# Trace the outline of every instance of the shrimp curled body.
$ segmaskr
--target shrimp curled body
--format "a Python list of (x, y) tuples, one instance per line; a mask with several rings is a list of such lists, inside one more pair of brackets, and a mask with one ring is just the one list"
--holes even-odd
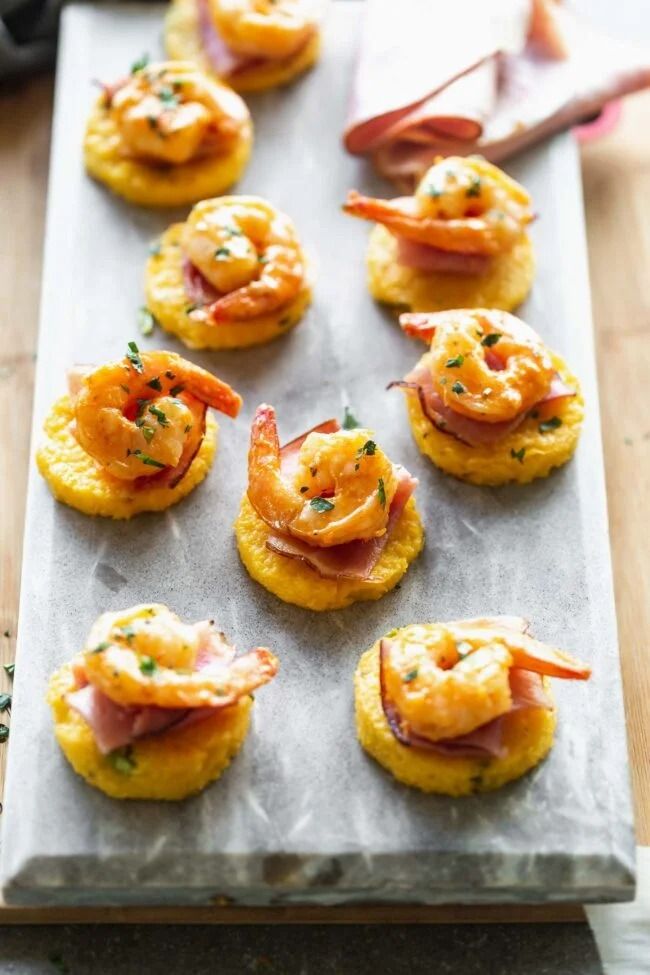
[(371, 440), (369, 431), (359, 429), (325, 434), (314, 432), (309, 434), (300, 448), (297, 467), (292, 475), (283, 474), (275, 413), (272, 407), (264, 404), (257, 409), (252, 427), (248, 464), (249, 483), (247, 496), (260, 517), (274, 529), (301, 539), (311, 545), (324, 547), (379, 537), (386, 531), (391, 503), (397, 487), (395, 469), (381, 449)]
[(209, 0), (212, 17), (220, 35), (230, 49), (240, 54), (273, 59), (287, 59), (301, 47), (315, 30), (315, 5), (312, 0)]

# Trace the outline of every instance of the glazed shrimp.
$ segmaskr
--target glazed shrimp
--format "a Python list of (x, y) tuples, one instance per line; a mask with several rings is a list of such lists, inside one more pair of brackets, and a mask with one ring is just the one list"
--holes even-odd
[(160, 351), (140, 353), (132, 342), (128, 355), (121, 361), (107, 364), (85, 374), (74, 402), (75, 434), (80, 446), (113, 476), (125, 480), (131, 480), (177, 465), (183, 456), (186, 444), (196, 435), (197, 418), (204, 415), (205, 406), (210, 406), (232, 417), (238, 415), (242, 399), (225, 383), (201, 368), (173, 353)]
[(210, 10), (218, 31), (227, 46), (238, 53), (273, 59), (281, 59), (289, 57), (303, 45), (315, 30), (318, 7), (312, 0), (210, 0)]
[(117, 703), (127, 706), (153, 706), (169, 708), (226, 707), (270, 680), (278, 671), (278, 660), (268, 649), (259, 647), (238, 658), (211, 621), (189, 625), (183, 623), (162, 604), (137, 606), (124, 612), (103, 614), (93, 626), (80, 662), (76, 666), (75, 671)]
[(381, 643), (382, 675), (387, 695), (414, 733), (435, 741), (458, 737), (466, 734), (509, 711), (512, 704), (509, 676), (511, 668), (516, 667), (547, 676), (584, 680), (590, 676), (590, 668), (566, 654), (496, 620), (456, 622), (424, 626), (411, 625)]
[(371, 431), (358, 429), (325, 434), (312, 432), (300, 448), (297, 471), (290, 479), (281, 470), (280, 450), (275, 414), (271, 406), (263, 405), (258, 408), (253, 422), (248, 460), (248, 498), (260, 517), (275, 530), (294, 536), (314, 546), (324, 547), (378, 537), (385, 534), (391, 503), (398, 484), (392, 463), (371, 438)]
[(555, 371), (550, 355), (536, 333), (515, 316), (496, 310), (472, 309), (404, 317), (403, 328), (409, 334), (416, 334), (423, 339), (432, 338), (429, 362), (437, 389), (445, 404), (456, 412), (472, 418), (495, 423), (512, 419), (542, 400), (548, 391)]
[(449, 157), (440, 159), (425, 173), (413, 196), (384, 200), (364, 196), (351, 190), (343, 209), (348, 214), (380, 223), (397, 236), (447, 251), (492, 256), (509, 251), (521, 237), (527, 224), (533, 220), (530, 197), (521, 186), (496, 167), (479, 157)]
[(205, 200), (194, 207), (184, 227), (181, 245), (187, 258), (222, 295), (206, 311), (207, 317), (217, 320), (246, 320), (271, 313), (285, 306), (297, 296), (304, 284), (305, 271), (301, 248), (292, 221), (261, 198), (240, 196)]
[(204, 75), (188, 62), (165, 62), (148, 65), (133, 73), (127, 81), (115, 87), (109, 97), (109, 109), (128, 153), (136, 157), (172, 164), (182, 164), (198, 157), (227, 151), (249, 121), (249, 114), (244, 103), (231, 89)]

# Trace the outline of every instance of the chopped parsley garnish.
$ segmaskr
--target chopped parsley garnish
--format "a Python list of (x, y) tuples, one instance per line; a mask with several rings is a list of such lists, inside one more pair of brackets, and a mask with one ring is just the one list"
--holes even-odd
[(171, 388), (169, 392), (170, 392), (170, 396), (175, 397), (179, 395), (184, 389), (184, 384), (178, 384)]
[(170, 380), (170, 381), (175, 379), (177, 375), (170, 370), (166, 370), (164, 374), (166, 378)]
[(155, 256), (160, 255), (161, 251), (161, 245), (160, 238), (151, 242), (148, 249), (150, 255)]
[(130, 745), (125, 748), (115, 749), (107, 755), (107, 759), (116, 771), (126, 775), (131, 774), (136, 767), (136, 763), (132, 756), (132, 749)]
[(472, 650), (472, 646), (469, 642), (465, 641), (460, 641), (456, 646), (457, 651), (461, 660), (465, 658)]
[(215, 260), (224, 260), (231, 256), (231, 250), (227, 247), (221, 246), (215, 250), (214, 257)]
[(144, 336), (148, 336), (152, 334), (157, 323), (155, 317), (146, 306), (141, 306), (138, 312), (138, 324), (141, 332)]
[(0, 693), (0, 713), (11, 709), (11, 704), (12, 698), (11, 694), (7, 693)]
[(150, 676), (154, 674), (157, 669), (157, 663), (155, 659), (147, 655), (141, 657), (139, 663), (139, 668), (142, 674), (146, 676)]
[(137, 373), (142, 373), (144, 369), (137, 344), (132, 341), (128, 343), (128, 350), (126, 354), (126, 357)]
[(6, 742), (9, 736), (9, 729), (5, 724), (0, 724), (0, 743)]
[(124, 638), (129, 644), (135, 637), (135, 632), (130, 624), (128, 624), (120, 627)]
[(152, 404), (149, 408), (149, 413), (155, 416), (161, 426), (169, 426), (169, 421), (165, 413), (157, 407)]
[(136, 421), (137, 426), (141, 424), (141, 431), (147, 443), (151, 442), (155, 434), (154, 428), (144, 424), (143, 421)]
[(481, 341), (481, 345), (485, 347), (491, 347), (497, 343), (502, 337), (502, 333), (498, 333), (494, 332), (486, 335), (484, 337)]
[(408, 683), (412, 682), (413, 680), (417, 678), (419, 672), (419, 668), (415, 667), (403, 676), (403, 682)]
[(179, 99), (177, 94), (175, 94), (173, 90), (167, 86), (163, 86), (159, 91), (157, 96), (166, 109), (169, 109), (177, 107), (179, 103)]
[(377, 494), (380, 505), (385, 509), (386, 503), (386, 495), (384, 482), (381, 476), (378, 480), (378, 485)]
[(258, 263), (262, 265), (264, 265), (268, 263), (269, 259), (267, 256), (263, 255), (259, 255), (258, 258)]
[(358, 449), (356, 456), (360, 458), (365, 455), (369, 456), (373, 456), (376, 452), (376, 444), (373, 440), (369, 440), (364, 443), (362, 447)]
[(481, 180), (479, 176), (474, 176), (470, 185), (466, 191), (466, 197), (471, 198), (480, 196), (481, 192)]
[(524, 457), (526, 452), (526, 448), (522, 446), (519, 450), (515, 450), (511, 448), (510, 455), (513, 459), (517, 459), (521, 463), (523, 464)]
[(464, 354), (459, 354), (452, 358), (449, 358), (446, 362), (446, 368), (458, 368), (462, 365), (465, 360)]
[(308, 486), (301, 486), (300, 489), (300, 493), (302, 494), (306, 493), (309, 489)]
[(310, 500), (310, 506), (319, 513), (327, 512), (333, 510), (335, 507), (334, 503), (328, 499), (321, 497), (315, 497)]
[(539, 425), (539, 432), (544, 433), (549, 432), (561, 426), (562, 422), (561, 418), (557, 416), (554, 416), (549, 419), (541, 422)]
[(94, 654), (102, 652), (108, 648), (110, 644), (106, 641), (102, 641), (93, 648), (91, 652)]
[(242, 231), (238, 228), (234, 226), (230, 225), (224, 228), (229, 235), (230, 236), (242, 236)]
[(149, 65), (150, 58), (148, 53), (143, 53), (140, 58), (135, 61), (131, 66), (130, 70), (131, 74), (135, 74), (143, 70)]
[(3, 668), (7, 674), (10, 679), (13, 679), (15, 671), (15, 663), (10, 663), (5, 665), (4, 663)]
[(465, 393), (467, 391), (465, 386), (461, 382), (457, 381), (451, 386), (452, 391), (458, 395)]
[(185, 308), (185, 312), (188, 316), (189, 315), (198, 308), (199, 308), (199, 305), (195, 304), (190, 304)]
[(139, 450), (136, 450), (132, 452), (134, 456), (142, 462), (143, 464), (161, 469), (165, 468), (166, 465), (156, 460), (150, 456)]
[(186, 434), (190, 432), (192, 428), (192, 426), (193, 425), (189, 424), (185, 426), (184, 433), (186, 433)]
[(342, 426), (343, 430), (349, 430), (358, 428), (361, 424), (359, 422), (353, 414), (348, 406), (345, 406), (344, 411), (344, 416)]
[(159, 377), (155, 377), (147, 382), (147, 386), (157, 391), (162, 391), (162, 385)]
[(425, 192), (426, 192), (427, 196), (433, 199), (437, 199), (441, 196), (443, 191), (437, 188), (430, 183), (426, 188)]
[(150, 114), (147, 116), (147, 120), (149, 127), (153, 130), (157, 130), (158, 126), (158, 120), (156, 116)]
[[(137, 398), (137, 412), (136, 416), (139, 418), (141, 417), (151, 400), (147, 398)], [(136, 420), (136, 426), (137, 424), (137, 418)]]

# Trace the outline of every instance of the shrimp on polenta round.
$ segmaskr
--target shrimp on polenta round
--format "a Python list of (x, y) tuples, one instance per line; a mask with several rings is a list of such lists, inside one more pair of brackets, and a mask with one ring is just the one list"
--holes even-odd
[(57, 740), (70, 764), (88, 783), (115, 798), (178, 800), (197, 792), (220, 776), (241, 747), (247, 734), (253, 701), (252, 692), (276, 676), (278, 660), (267, 648), (258, 647), (239, 657), (212, 620), (187, 625), (162, 604), (143, 604), (121, 612), (102, 614), (92, 628), (82, 652), (54, 673), (49, 683), (48, 700), (53, 712)]
[(241, 406), (241, 397), (220, 379), (176, 354), (162, 351), (143, 352), (131, 341), (125, 359), (98, 367), (75, 367), (68, 375), (69, 393), (55, 402), (44, 423), (45, 439), (36, 453), (37, 466), (57, 499), (87, 514), (123, 519), (144, 511), (161, 511), (180, 500), (204, 479), (213, 461), (216, 448), (217, 425), (207, 413), (208, 406), (235, 418)]
[(525, 229), (534, 218), (530, 196), (524, 188), (495, 166), (479, 156), (441, 158), (426, 172), (412, 196), (386, 200), (370, 198), (351, 190), (343, 209), (347, 214), (376, 222), (370, 236), (367, 258), (370, 292), (376, 300), (416, 312), (437, 311), (462, 307), (491, 307), (510, 311), (523, 302), (531, 288), (535, 268), (532, 243)]
[(445, 472), (478, 485), (498, 485), (510, 482), (527, 483), (568, 462), (576, 449), (585, 408), (578, 381), (560, 356), (548, 350), (538, 335), (521, 320), (506, 312), (483, 309), (462, 309), (431, 314), (405, 314), (400, 317), (401, 328), (409, 335), (431, 343), (430, 348), (404, 380), (389, 384), (405, 389), (410, 426), (420, 450)]
[(185, 222), (170, 226), (153, 249), (147, 264), (145, 287), (148, 307), (162, 328), (176, 335), (191, 348), (239, 348), (263, 343), (286, 333), (299, 322), (312, 297), (305, 257), (292, 220), (263, 199), (253, 196), (227, 196), (200, 201), (193, 209)]
[(457, 796), (496, 789), (536, 766), (551, 750), (556, 722), (555, 708), (549, 689), (549, 677), (583, 680), (590, 678), (590, 668), (555, 648), (536, 641), (529, 634), (529, 623), (518, 617), (500, 616), (440, 623), (416, 624), (393, 630), (362, 655), (355, 674), (356, 729), (363, 748), (400, 781), (425, 791)]
[(225, 191), (238, 180), (249, 158), (252, 141), (252, 125), (248, 109), (239, 95), (217, 80), (208, 77), (189, 62), (146, 63), (142, 61), (134, 65), (130, 76), (105, 86), (90, 115), (84, 142), (85, 166), (91, 175), (131, 202), (145, 206), (170, 207), (186, 204)]
[(191, 60), (229, 84), (237, 91), (257, 91), (288, 84), (313, 65), (320, 53), (320, 17), (323, 0), (172, 0), (166, 19), (165, 30), (166, 50), (171, 57)]
[(336, 420), (327, 420), (280, 449), (275, 414), (271, 405), (259, 406), (253, 421), (248, 462), (249, 485), (234, 526), (240, 555), (249, 575), (282, 600), (313, 610), (339, 609), (360, 600), (376, 600), (395, 587), (423, 547), (424, 532), (412, 495), (418, 482), (403, 468), (392, 463), (372, 438), (372, 432), (362, 428), (342, 430)]

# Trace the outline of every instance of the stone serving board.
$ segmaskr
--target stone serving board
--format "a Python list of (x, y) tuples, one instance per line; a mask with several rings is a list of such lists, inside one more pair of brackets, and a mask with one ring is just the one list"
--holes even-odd
[[(403, 376), (422, 351), (366, 293), (364, 260), (368, 226), (340, 213), (348, 187), (391, 195), (365, 164), (347, 156), (340, 147), (360, 22), (360, 3), (331, 4), (322, 62), (293, 87), (250, 98), (257, 133), (253, 158), (238, 190), (267, 197), (294, 217), (311, 260), (315, 281), (314, 303), (301, 326), (277, 342), (252, 351), (187, 354), (238, 388), (246, 402), (237, 422), (222, 418), (219, 455), (207, 480), (179, 506), (127, 522), (92, 519), (55, 502), (34, 467), (29, 482), (20, 625), (2, 847), (2, 871), (7, 901), (26, 904), (200, 904), (224, 898), (244, 905), (331, 904), (370, 902), (471, 903), (620, 900), (634, 895), (634, 845), (610, 560), (578, 157), (571, 136), (560, 136), (507, 167), (531, 190), (540, 217), (532, 229), (540, 265), (533, 293), (521, 313), (582, 377), (588, 415), (577, 457), (566, 468), (531, 486), (480, 490), (442, 475), (420, 455), (411, 438), (400, 393), (384, 391), (388, 381)], [(280, 677), (256, 696), (253, 727), (243, 750), (223, 779), (196, 798), (177, 804), (112, 801), (74, 775), (56, 746), (44, 695), (49, 674), (78, 650), (97, 614), (149, 600), (163, 601), (188, 621), (213, 616), (241, 650), (262, 642), (279, 652)], [(535, 634), (593, 663), (590, 683), (554, 682), (560, 713), (556, 744), (548, 760), (529, 776), (493, 794), (456, 800), (424, 795), (401, 786), (362, 752), (354, 735), (352, 677), (359, 654), (385, 631), (409, 622), (499, 613), (521, 614), (532, 620)], [(426, 548), (395, 591), (379, 601), (321, 615), (284, 604), (249, 579), (237, 556), (232, 526), (244, 487), (249, 420), (261, 400), (275, 404), (285, 441), (349, 405), (391, 455), (420, 478), (417, 500), (427, 531)], [(63, 391), (69, 364), (119, 358), (131, 338), (145, 348), (186, 349), (161, 332), (141, 339), (136, 323), (148, 245), (179, 212), (152, 212), (124, 204), (85, 176), (80, 152), (85, 119), (95, 94), (89, 81), (116, 78), (144, 51), (160, 54), (163, 7), (156, 5), (70, 5), (64, 12), (56, 98), (33, 440), (36, 444), (48, 404)]]

